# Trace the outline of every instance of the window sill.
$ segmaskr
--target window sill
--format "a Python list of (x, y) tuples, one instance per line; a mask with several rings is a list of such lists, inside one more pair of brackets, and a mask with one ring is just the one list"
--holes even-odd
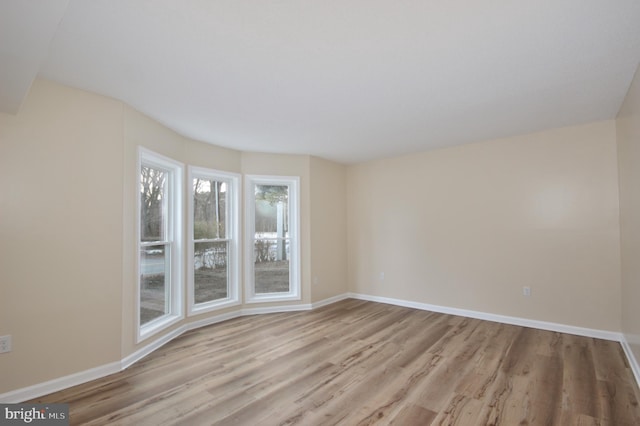
[(226, 308), (240, 305), (240, 301), (237, 299), (221, 299), (223, 300), (218, 300), (204, 303), (192, 306), (189, 310), (188, 316), (194, 316)]
[(168, 315), (160, 318), (140, 327), (138, 331), (137, 344), (177, 323), (184, 318), (184, 315)]
[(265, 303), (269, 302), (292, 301), (297, 301), (301, 300), (300, 294), (275, 293), (263, 293), (265, 294), (254, 295), (250, 296), (244, 303)]

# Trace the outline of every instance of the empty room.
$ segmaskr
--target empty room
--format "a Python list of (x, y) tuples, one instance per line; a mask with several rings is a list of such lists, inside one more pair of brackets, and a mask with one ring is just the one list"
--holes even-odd
[(1, 0), (0, 5), (0, 424), (146, 425), (640, 425), (640, 1), (567, 0), (524, 2), (459, 0), (322, 2), (198, 0)]

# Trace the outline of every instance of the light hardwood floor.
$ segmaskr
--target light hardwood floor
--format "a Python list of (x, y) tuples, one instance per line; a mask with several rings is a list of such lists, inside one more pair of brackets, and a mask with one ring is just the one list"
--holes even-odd
[(395, 424), (400, 425), (640, 425), (639, 391), (619, 343), (356, 300), (347, 300), (312, 311), (243, 317), (188, 332), (121, 373), (55, 393), (32, 402), (70, 402), (71, 423), (98, 425), (278, 425), (282, 424), (323, 425)]

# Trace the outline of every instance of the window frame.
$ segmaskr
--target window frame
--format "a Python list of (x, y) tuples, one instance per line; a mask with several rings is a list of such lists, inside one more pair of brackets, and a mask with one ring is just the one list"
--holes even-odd
[[(239, 217), (240, 213), (239, 204), (239, 194), (241, 178), (240, 174), (193, 166), (188, 166), (188, 212), (187, 226), (188, 232), (187, 283), (188, 317), (240, 304), (240, 241)], [(195, 240), (193, 232), (194, 228), (194, 197), (193, 180), (197, 177), (227, 182), (226, 219), (225, 223), (226, 229), (226, 239), (207, 239)], [(193, 266), (195, 261), (195, 243), (209, 241), (228, 241), (227, 266), (228, 292), (226, 298), (199, 303), (195, 303), (195, 275)]]
[[(245, 242), (245, 303), (256, 303), (282, 301), (301, 300), (300, 245), (300, 176), (245, 175), (245, 231), (246, 235)], [(289, 187), (288, 197), (289, 239), (289, 291), (277, 293), (255, 293), (254, 245), (255, 237), (255, 185), (285, 185)]]
[[(136, 246), (137, 250), (136, 261), (137, 278), (136, 283), (136, 342), (138, 343), (150, 337), (184, 319), (183, 300), (182, 296), (184, 287), (182, 269), (183, 258), (182, 245), (182, 218), (183, 194), (182, 185), (184, 169), (184, 164), (145, 148), (139, 146), (137, 160), (136, 195)], [(164, 244), (169, 251), (169, 271), (168, 312), (162, 316), (152, 320), (145, 324), (141, 324), (141, 269), (140, 254), (144, 246)], [(156, 242), (143, 242), (141, 232), (142, 228), (141, 217), (142, 204), (140, 194), (141, 182), (141, 172), (143, 165), (168, 172), (167, 194), (163, 209), (167, 222), (165, 240)]]

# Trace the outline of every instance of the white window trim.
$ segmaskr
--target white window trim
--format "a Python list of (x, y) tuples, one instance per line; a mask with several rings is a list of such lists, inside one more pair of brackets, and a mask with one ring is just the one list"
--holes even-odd
[[(240, 244), (239, 223), (240, 212), (239, 207), (239, 195), (241, 178), (239, 174), (192, 166), (188, 166), (188, 218), (187, 222), (188, 236), (187, 280), (188, 286), (187, 298), (188, 302), (188, 316), (198, 315), (207, 312), (240, 304), (239, 284), (240, 280), (240, 263), (239, 248)], [(196, 304), (194, 294), (194, 276), (193, 263), (194, 259), (193, 216), (194, 207), (193, 198), (193, 186), (192, 181), (195, 176), (227, 182), (228, 192), (227, 231), (227, 238), (229, 242), (228, 265), (228, 293), (227, 298)]]
[[(297, 300), (301, 300), (300, 247), (300, 177), (294, 176), (245, 175), (245, 231), (246, 235), (245, 242), (245, 303), (255, 303)], [(286, 293), (275, 293), (255, 294), (254, 249), (255, 221), (255, 197), (254, 184), (267, 185), (289, 185), (289, 202), (290, 260), (290, 291)]]
[[(182, 320), (184, 317), (182, 296), (184, 287), (183, 283), (182, 264), (183, 260), (182, 249), (182, 236), (183, 176), (184, 164), (156, 153), (140, 146), (138, 150), (136, 188), (136, 247), (136, 269), (137, 273), (136, 286), (136, 323), (137, 337), (136, 342), (138, 343)], [(153, 320), (144, 325), (140, 325), (140, 278), (141, 270), (140, 259), (141, 245), (140, 232), (141, 228), (140, 217), (141, 206), (140, 193), (141, 180), (140, 171), (143, 164), (171, 172), (169, 193), (167, 201), (168, 217), (168, 239), (170, 243), (170, 294), (169, 313), (159, 318)]]

